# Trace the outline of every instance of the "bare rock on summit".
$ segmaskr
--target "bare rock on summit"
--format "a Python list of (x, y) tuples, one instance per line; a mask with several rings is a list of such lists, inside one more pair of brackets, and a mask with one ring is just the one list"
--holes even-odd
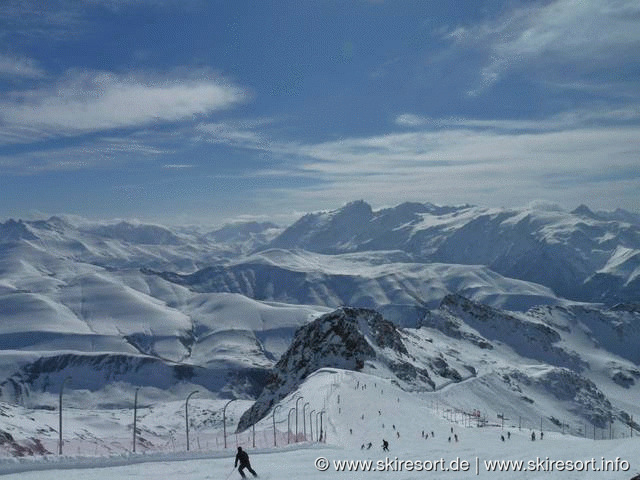
[(357, 371), (363, 370), (366, 364), (382, 364), (396, 375), (400, 381), (421, 383), (433, 389), (433, 383), (427, 370), (417, 367), (413, 364), (399, 332), (394, 324), (384, 319), (380, 313), (370, 309), (343, 307), (324, 315), (298, 330), (291, 345), (275, 366), (269, 381), (253, 406), (242, 415), (237, 431), (241, 431), (265, 416), (272, 406), (292, 392), (311, 374), (321, 368), (338, 368)]

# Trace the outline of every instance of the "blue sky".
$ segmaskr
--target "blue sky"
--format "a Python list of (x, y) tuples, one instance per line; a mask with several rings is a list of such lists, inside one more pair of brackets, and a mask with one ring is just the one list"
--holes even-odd
[(439, 204), (473, 203), (490, 206), (522, 206), (535, 199), (556, 202), (568, 210), (583, 202), (595, 209), (640, 208), (640, 2), (579, 0), (484, 2), (333, 1), (225, 2), (198, 0), (6, 0), (0, 3), (0, 217), (38, 217), (66, 212), (92, 218), (133, 218), (164, 223), (217, 223), (238, 218), (269, 218), (286, 222), (302, 212), (336, 207), (359, 198), (379, 207), (407, 201), (428, 201)]

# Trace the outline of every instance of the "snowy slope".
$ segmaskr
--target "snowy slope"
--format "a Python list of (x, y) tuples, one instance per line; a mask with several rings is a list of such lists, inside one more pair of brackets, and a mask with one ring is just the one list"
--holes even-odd
[(445, 295), (456, 292), (493, 306), (517, 310), (525, 310), (534, 305), (567, 303), (546, 287), (528, 282), (504, 277), (486, 267), (432, 263), (417, 263), (410, 260), (402, 251), (382, 251), (350, 254), (328, 255), (299, 250), (270, 249), (253, 255), (203, 269), (187, 275), (166, 272), (144, 271), (198, 292), (227, 292), (238, 293), (258, 300), (317, 305), (333, 308), (344, 305), (378, 309), (388, 318), (401, 325), (415, 325), (427, 309), (437, 306)]
[[(258, 439), (255, 449), (249, 436), (229, 436), (229, 449), (205, 445), (204, 435), (199, 447), (194, 437), (205, 434), (199, 422), (194, 425), (193, 451), (186, 455), (183, 443), (175, 449), (185, 430), (175, 432), (175, 444), (169, 441), (163, 454), (126, 455), (124, 448), (130, 448), (130, 439), (110, 456), (62, 457), (49, 456), (30, 461), (12, 461), (0, 463), (0, 469), (7, 479), (30, 479), (85, 478), (89, 475), (97, 480), (116, 478), (146, 479), (159, 478), (240, 478), (232, 469), (236, 444), (242, 445), (250, 452), (252, 465), (261, 478), (274, 479), (293, 475), (313, 479), (341, 477), (382, 479), (394, 476), (409, 480), (425, 478), (510, 478), (533, 479), (545, 478), (571, 480), (605, 478), (612, 480), (628, 480), (640, 471), (637, 459), (638, 437), (601, 440), (564, 435), (548, 422), (543, 422), (544, 441), (539, 439), (540, 427), (538, 422), (518, 426), (518, 419), (508, 418), (502, 428), (497, 409), (485, 412), (491, 421), (481, 426), (447, 404), (435, 393), (406, 393), (390, 382), (371, 375), (335, 369), (324, 369), (309, 377), (293, 394), (282, 401), (275, 415), (257, 425)], [(554, 471), (502, 472), (490, 471), (488, 463), (495, 460), (531, 462), (541, 470), (552, 462), (564, 461), (581, 462), (580, 471), (561, 470), (555, 467)], [(337, 472), (334, 461), (372, 461), (379, 471)], [(322, 410), (323, 442), (286, 443), (295, 439), (292, 435), (286, 436), (288, 412), (291, 426), (295, 432), (297, 421), (300, 441), (305, 430), (309, 439), (318, 439), (320, 422), (317, 414)], [(208, 404), (193, 398), (194, 415), (211, 408), (219, 414), (220, 404)], [(114, 422), (104, 422), (100, 437), (107, 438), (122, 428)], [(419, 471), (404, 464), (401, 472), (398, 461), (419, 461), (428, 464), (428, 471)], [(457, 398), (459, 404), (473, 411), (474, 401), (461, 391)], [(162, 410), (166, 418), (181, 419), (176, 404)], [(159, 427), (145, 410), (143, 418), (144, 429)], [(328, 471), (320, 471), (315, 467), (318, 457), (329, 460)], [(593, 457), (593, 468), (607, 467), (609, 471), (583, 471)], [(383, 452), (380, 447), (383, 438), (390, 442), (390, 452)], [(101, 439), (87, 436), (84, 444), (91, 447)], [(79, 455), (72, 442), (68, 444), (68, 455)], [(271, 436), (273, 423), (278, 433), (276, 447)], [(296, 399), (300, 396), (303, 400), (296, 413)], [(449, 471), (434, 470), (436, 462)], [(536, 442), (529, 440), (532, 430), (536, 433)], [(232, 413), (235, 404), (231, 404), (227, 413)]]
[[(279, 401), (296, 390), (303, 381), (319, 368), (337, 368), (369, 373), (389, 380), (406, 391), (443, 391), (443, 397), (454, 401), (465, 390), (467, 400), (485, 408), (499, 396), (502, 410), (511, 417), (526, 414), (526, 418), (545, 418), (550, 422), (570, 421), (573, 434), (588, 427), (601, 429), (611, 423), (617, 428), (630, 428), (632, 415), (638, 418), (640, 408), (631, 401), (640, 391), (633, 378), (639, 374), (633, 363), (623, 358), (624, 345), (611, 345), (612, 351), (605, 354), (593, 338), (585, 338), (585, 326), (601, 323), (601, 328), (622, 328), (612, 315), (597, 318), (597, 311), (591, 311), (592, 319), (568, 329), (571, 310), (558, 308), (548, 310), (538, 309), (526, 314), (508, 314), (455, 295), (445, 297), (440, 308), (427, 315), (420, 329), (398, 329), (374, 311), (363, 309), (341, 309), (321, 317), (299, 330), (291, 346), (274, 368), (269, 382), (256, 402), (242, 417), (238, 428), (243, 429), (260, 419)], [(640, 315), (627, 312), (627, 333), (634, 336)], [(620, 349), (621, 356), (612, 352)]]
[(366, 309), (342, 308), (324, 315), (298, 330), (292, 344), (274, 367), (269, 381), (252, 407), (241, 418), (238, 428), (242, 430), (261, 419), (271, 407), (294, 390), (308, 377), (319, 369), (327, 367), (364, 371), (373, 369), (382, 372), (388, 372), (407, 388), (433, 389), (435, 384), (425, 363), (418, 365), (410, 360), (410, 355), (402, 340), (399, 330), (375, 311)]
[[(110, 288), (100, 283), (83, 292), (87, 297), (78, 298), (76, 287), (62, 300), (70, 306), (61, 315), (49, 317), (51, 323), (37, 322), (37, 328), (25, 321), (26, 330), (18, 323), (13, 322), (15, 315), (6, 316), (12, 326), (0, 336), (4, 344), (0, 357), (0, 367), (5, 375), (0, 387), (4, 398), (15, 400), (41, 391), (56, 391), (66, 375), (74, 376), (73, 389), (104, 389), (110, 382), (117, 381), (168, 388), (186, 379), (214, 391), (236, 390), (238, 394), (252, 395), (259, 391), (261, 378), (287, 348), (295, 330), (323, 310), (313, 307), (258, 302), (239, 295), (227, 294), (200, 294), (184, 293), (185, 299), (171, 307), (128, 287)], [(19, 306), (25, 316), (33, 309), (34, 301), (29, 299), (30, 309)], [(67, 319), (67, 330), (56, 330), (55, 326)]]
[(260, 372), (271, 366), (286, 349), (295, 329), (323, 310), (321, 308), (258, 302), (239, 295), (199, 294), (140, 272), (142, 266), (161, 266), (175, 268), (195, 268), (198, 262), (219, 259), (226, 249), (200, 240), (193, 234), (175, 233), (158, 226), (125, 223), (76, 226), (62, 219), (54, 217), (46, 221), (26, 222), (9, 221), (0, 225), (0, 373), (0, 388), (3, 398), (15, 400), (35, 395), (40, 391), (55, 390), (66, 375), (74, 375), (73, 389), (101, 389), (114, 380), (168, 388), (187, 377), (196, 383), (217, 391), (228, 388), (231, 392), (237, 379), (229, 374), (249, 370), (239, 378), (247, 383), (244, 391), (259, 389)]

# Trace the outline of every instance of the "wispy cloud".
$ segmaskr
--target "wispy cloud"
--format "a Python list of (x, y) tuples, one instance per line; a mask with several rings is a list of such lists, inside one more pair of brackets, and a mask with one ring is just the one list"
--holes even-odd
[(40, 150), (0, 155), (0, 172), (5, 174), (22, 175), (31, 175), (54, 171), (62, 171), (83, 170), (88, 168), (115, 167), (152, 159), (172, 153), (170, 150), (161, 148), (130, 137), (116, 138), (118, 137), (100, 139), (84, 140), (81, 145), (60, 147), (52, 147)]
[(55, 39), (63, 40), (75, 34), (80, 28), (84, 29), (87, 25), (83, 13), (84, 6), (82, 2), (72, 2), (68, 0), (50, 0), (43, 2), (36, 0), (9, 0), (0, 3), (0, 38), (7, 37), (21, 37), (25, 38), (44, 37), (50, 40)]
[(640, 30), (637, 25), (640, 14), (640, 4), (634, 0), (619, 0), (604, 2), (597, 0), (558, 0), (550, 2), (528, 4), (510, 11), (499, 19), (469, 26), (460, 26), (446, 35), (460, 46), (478, 49), (486, 48), (488, 60), (481, 72), (482, 81), (479, 87), (470, 93), (474, 94), (493, 84), (508, 70), (515, 69), (537, 68), (542, 64), (546, 65), (561, 64), (563, 76), (590, 71), (596, 66), (600, 69), (617, 65), (628, 64), (631, 59), (640, 60)]
[[(361, 198), (380, 203), (392, 204), (411, 198), (432, 198), (442, 202), (466, 202), (471, 200), (491, 205), (519, 204), (532, 198), (543, 198), (569, 206), (590, 200), (604, 208), (621, 206), (638, 210), (636, 190), (640, 189), (640, 140), (639, 112), (636, 108), (621, 110), (572, 111), (535, 121), (452, 119), (435, 119), (406, 114), (396, 117), (397, 124), (411, 127), (411, 131), (390, 132), (384, 135), (345, 138), (341, 140), (313, 143), (274, 141), (259, 146), (250, 135), (241, 148), (268, 149), (286, 161), (281, 168), (271, 167), (262, 172), (265, 177), (290, 178), (300, 185), (300, 178), (307, 178), (304, 188), (286, 188), (281, 186), (263, 191), (265, 197), (281, 199), (283, 208), (288, 204), (309, 208)], [(236, 137), (228, 140), (228, 145), (239, 146)]]
[(394, 119), (397, 125), (410, 128), (430, 128), (434, 129), (449, 128), (487, 129), (510, 131), (529, 131), (536, 132), (556, 130), (568, 130), (596, 125), (613, 125), (630, 123), (640, 121), (640, 104), (629, 104), (622, 107), (604, 106), (597, 108), (584, 108), (561, 112), (535, 120), (531, 119), (526, 120), (514, 119), (509, 120), (499, 119), (477, 119), (461, 117), (435, 118), (408, 113), (399, 115)]
[(442, 202), (466, 202), (470, 199), (490, 205), (510, 205), (532, 198), (546, 198), (568, 206), (590, 200), (605, 207), (623, 206), (638, 210), (637, 191), (640, 187), (640, 171), (637, 160), (640, 156), (640, 126), (611, 129), (583, 129), (571, 131), (510, 134), (492, 131), (463, 129), (395, 134), (366, 138), (354, 138), (300, 147), (300, 154), (307, 157), (299, 167), (320, 182), (315, 186), (288, 193), (295, 198), (289, 201), (312, 204), (323, 199), (347, 200), (355, 198), (367, 198), (377, 202), (396, 203), (409, 198), (432, 198)]
[(202, 138), (211, 143), (216, 143), (245, 148), (258, 148), (264, 142), (263, 137), (249, 126), (242, 125), (235, 122), (219, 122), (215, 123), (200, 124), (195, 129), (201, 134)]
[(45, 87), (29, 91), (15, 92), (0, 105), (0, 119), (4, 128), (18, 129), (23, 127), (36, 128), (51, 135), (72, 135), (124, 127), (141, 126), (159, 122), (172, 122), (210, 114), (215, 111), (229, 108), (246, 100), (244, 91), (235, 86), (218, 82), (210, 78), (196, 78), (192, 76), (159, 76), (136, 73), (128, 75), (118, 75), (107, 72), (71, 71), (54, 87)]
[[(100, 6), (114, 10), (118, 10), (129, 7), (148, 6), (152, 5), (159, 6), (165, 5), (169, 3), (177, 3), (177, 0), (84, 0), (85, 4), (91, 5)], [(194, 3), (194, 0), (188, 0), (185, 2), (180, 3)]]
[[(3, 0), (0, 4), (0, 37), (22, 37), (26, 39), (32, 39), (36, 37), (43, 37), (49, 40), (64, 40), (68, 41), (69, 37), (80, 35), (90, 30), (92, 23), (91, 14), (100, 9), (120, 13), (127, 8), (132, 7), (148, 6), (161, 7), (176, 3), (180, 0), (37, 0)], [(181, 0), (179, 5), (184, 9), (200, 0)]]
[(193, 168), (195, 166), (191, 164), (166, 164), (161, 167), (164, 169), (173, 169), (177, 170)]
[(0, 77), (14, 77), (37, 78), (45, 77), (45, 73), (35, 60), (25, 57), (0, 54)]
[(227, 120), (223, 122), (207, 123), (203, 123), (196, 126), (193, 136), (195, 140), (224, 145), (236, 148), (260, 151), (260, 152), (277, 153), (281, 152), (288, 153), (288, 144), (265, 133), (265, 127), (269, 126), (277, 121), (273, 118), (255, 118), (257, 119)]

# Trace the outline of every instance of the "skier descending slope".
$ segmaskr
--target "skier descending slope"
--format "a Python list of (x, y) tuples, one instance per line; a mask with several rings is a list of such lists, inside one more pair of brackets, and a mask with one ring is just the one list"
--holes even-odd
[(238, 463), (240, 463), (238, 470), (242, 478), (247, 478), (243, 471), (245, 468), (255, 477), (257, 477), (257, 473), (252, 469), (247, 452), (243, 451), (241, 447), (238, 447), (238, 451), (235, 460), (234, 468), (238, 466)]

